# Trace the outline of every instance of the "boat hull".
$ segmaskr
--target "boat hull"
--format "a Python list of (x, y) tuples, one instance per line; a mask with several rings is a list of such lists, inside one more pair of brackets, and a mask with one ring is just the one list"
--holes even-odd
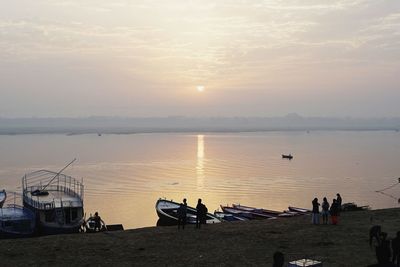
[[(178, 220), (177, 210), (179, 207), (179, 203), (162, 199), (159, 199), (156, 204), (156, 210), (159, 220), (158, 225), (178, 225)], [(187, 211), (186, 224), (196, 224), (197, 211), (195, 208), (188, 206)], [(221, 222), (217, 217), (210, 213), (206, 213), (206, 224), (220, 223)]]

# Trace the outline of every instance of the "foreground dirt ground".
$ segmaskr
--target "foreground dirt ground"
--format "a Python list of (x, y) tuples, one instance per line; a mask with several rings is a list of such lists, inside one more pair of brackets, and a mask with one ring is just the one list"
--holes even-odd
[(382, 225), (383, 231), (387, 232), (389, 238), (393, 238), (396, 232), (400, 230), (400, 209), (387, 209), (382, 210), (349, 212), (342, 214), (339, 225), (311, 225), (311, 216), (305, 216), (294, 218), (285, 218), (274, 220), (227, 223), (208, 225), (199, 230), (190, 225), (183, 231), (178, 231), (176, 227), (153, 227), (116, 232), (106, 232), (94, 234), (81, 234), (50, 236), (11, 240), (0, 240), (0, 266), (272, 266), (272, 254), (278, 250), (284, 253), (286, 262), (306, 257), (321, 260), (324, 267), (331, 266), (365, 266), (376, 262), (374, 251), (368, 245), (369, 228), (376, 224)]

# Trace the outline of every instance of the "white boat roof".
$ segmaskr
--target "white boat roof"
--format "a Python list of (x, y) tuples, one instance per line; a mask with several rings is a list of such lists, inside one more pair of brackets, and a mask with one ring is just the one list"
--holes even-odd
[(42, 195), (38, 196), (32, 195), (29, 191), (26, 196), (32, 199), (41, 203), (52, 203), (54, 202), (56, 208), (61, 206), (61, 201), (64, 202), (71, 202), (71, 206), (73, 206), (77, 207), (82, 206), (82, 202), (80, 198), (77, 196), (73, 196), (69, 194), (62, 191), (50, 191), (52, 190), (46, 191), (50, 194), (46, 195)]

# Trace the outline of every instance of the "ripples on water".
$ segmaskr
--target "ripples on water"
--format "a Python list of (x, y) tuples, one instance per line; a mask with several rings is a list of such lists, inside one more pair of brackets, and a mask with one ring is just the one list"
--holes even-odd
[[(395, 132), (268, 132), (262, 133), (212, 134), (147, 134), (125, 135), (78, 135), (74, 136), (54, 135), (36, 135), (0, 136), (0, 176), (1, 186), (13, 190), (20, 190), (20, 178), (24, 173), (42, 168), (54, 170), (61, 169), (70, 159), (77, 157), (79, 161), (65, 172), (78, 178), (83, 177), (85, 186), (85, 209), (88, 215), (98, 210), (107, 223), (123, 223), (126, 228), (149, 226), (155, 225), (157, 218), (154, 206), (157, 199), (163, 197), (179, 201), (184, 197), (188, 198), (190, 205), (195, 205), (197, 198), (202, 198), (210, 211), (218, 208), (220, 204), (238, 203), (280, 210), (286, 209), (288, 205), (309, 207), (311, 200), (315, 197), (321, 198), (327, 196), (330, 201), (339, 191), (345, 201), (354, 201), (359, 204), (370, 205), (374, 208), (395, 207), (399, 204), (390, 197), (375, 193), (374, 191), (394, 183), (400, 175), (400, 167), (398, 163), (400, 156), (400, 134)], [(292, 161), (281, 159), (281, 153), (291, 153), (295, 156)], [(395, 187), (387, 193), (400, 197), (400, 188)]]

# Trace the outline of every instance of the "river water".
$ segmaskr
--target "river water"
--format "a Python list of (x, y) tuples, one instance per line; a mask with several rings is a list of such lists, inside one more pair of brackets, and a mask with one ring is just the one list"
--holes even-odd
[[(127, 228), (154, 226), (157, 220), (155, 209), (156, 200), (161, 197), (178, 201), (185, 197), (191, 206), (195, 206), (198, 198), (202, 198), (209, 211), (217, 209), (219, 205), (235, 203), (284, 211), (290, 205), (310, 208), (312, 199), (327, 197), (330, 203), (337, 192), (341, 193), (344, 202), (355, 202), (360, 205), (369, 205), (373, 208), (399, 207), (400, 184), (382, 194), (374, 192), (396, 183), (400, 174), (400, 133), (387, 131), (321, 131), (303, 132), (282, 132), (186, 134), (177, 133), (156, 133), (121, 135), (0, 135), (0, 188), (21, 191), (21, 177), (28, 172), (41, 169), (58, 171), (75, 157), (76, 162), (63, 173), (83, 179), (85, 187), (84, 204), (87, 215), (98, 211), (107, 224), (121, 223)], [(295, 157), (291, 160), (282, 159), (281, 153), (290, 153)]]

